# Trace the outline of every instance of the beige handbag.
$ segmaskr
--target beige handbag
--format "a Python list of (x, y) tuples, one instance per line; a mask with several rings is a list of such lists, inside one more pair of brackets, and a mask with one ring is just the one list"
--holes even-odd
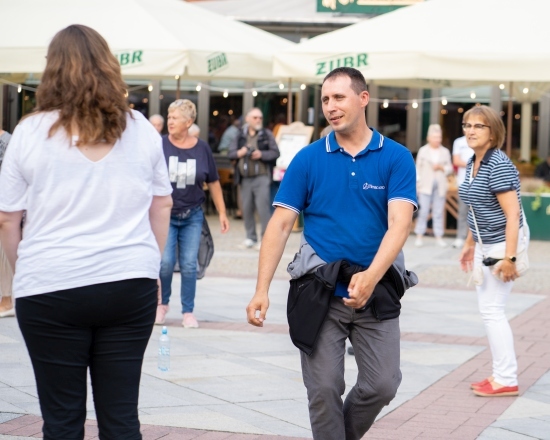
[[(515, 263), (518, 276), (522, 276), (529, 270), (529, 261), (527, 249), (528, 249), (528, 241), (526, 231), (528, 227), (524, 213), (522, 208), (523, 226), (523, 236), (521, 241), (518, 245), (518, 248), (522, 248), (517, 250)], [(499, 268), (506, 256), (504, 249), (501, 254), (487, 256), (483, 253), (483, 265), (488, 266), (494, 266), (494, 269)], [(472, 279), (475, 285), (481, 285), (483, 282), (483, 271), (481, 266), (475, 267), (472, 275)], [(483, 244), (472, 205), (469, 206), (471, 210), (477, 235), (479, 241), (479, 245), (483, 248)]]

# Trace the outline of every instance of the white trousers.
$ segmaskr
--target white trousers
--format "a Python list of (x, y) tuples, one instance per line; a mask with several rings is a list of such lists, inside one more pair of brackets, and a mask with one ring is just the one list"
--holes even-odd
[(444, 229), (443, 227), (445, 211), (446, 195), (442, 196), (439, 195), (436, 186), (431, 194), (418, 194), (419, 207), (417, 220), (414, 232), (418, 235), (424, 235), (426, 231), (429, 213), (432, 212), (432, 222), (434, 237), (441, 238), (444, 234)]
[[(483, 254), (487, 256), (504, 254), (506, 244), (503, 242), (495, 244), (483, 244), (483, 251), (480, 245), (476, 243), (474, 262), (474, 267), (481, 266), (483, 273), (483, 283), (476, 287), (478, 298), (478, 305), (485, 327), (493, 360), (492, 367), (492, 375), (497, 383), (506, 386), (518, 386), (517, 375), (517, 361), (515, 353), (513, 336), (511, 328), (505, 314), (506, 303), (513, 286), (513, 282), (503, 282), (492, 274), (494, 267), (489, 267), (482, 265)], [(520, 229), (519, 234), (520, 240), (523, 241), (523, 230)]]

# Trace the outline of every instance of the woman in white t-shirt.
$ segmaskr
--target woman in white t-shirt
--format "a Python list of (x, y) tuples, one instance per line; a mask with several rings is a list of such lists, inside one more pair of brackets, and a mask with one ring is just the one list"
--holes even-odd
[[(96, 31), (82, 25), (72, 25), (56, 34), (48, 48), (47, 63), (37, 94), (37, 110), (17, 125), (4, 159), (0, 176), (0, 241), (15, 272), (13, 284), (17, 318), (33, 365), (42, 414), (44, 439), (83, 439), (86, 414), (86, 376), (89, 367), (100, 439), (141, 439), (137, 409), (139, 384), (144, 352), (153, 328), (159, 291), (157, 283), (161, 256), (168, 230), (172, 192), (165, 163), (160, 136), (142, 115), (129, 109), (119, 65), (105, 41)], [(24, 209), (27, 213), (23, 235), (19, 229)]]
[(416, 238), (415, 246), (423, 246), (422, 238), (426, 231), (429, 213), (432, 212), (432, 225), (437, 244), (442, 247), (448, 246), (442, 237), (444, 233), (444, 218), (446, 195), (448, 188), (447, 176), (453, 171), (449, 149), (441, 145), (442, 139), (442, 130), (438, 124), (431, 124), (428, 129), (427, 138), (428, 144), (420, 148), (416, 156), (417, 185), (419, 209), (415, 227)]

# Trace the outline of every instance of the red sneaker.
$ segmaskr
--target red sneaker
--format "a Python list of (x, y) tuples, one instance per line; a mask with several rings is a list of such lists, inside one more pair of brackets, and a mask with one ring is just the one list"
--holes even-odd
[(490, 382), (480, 387), (473, 389), (474, 394), (484, 397), (490, 397), (511, 396), (518, 396), (519, 392), (518, 386), (506, 386), (494, 389)]
[(487, 378), (486, 378), (482, 380), (482, 381), (469, 384), (471, 389), (476, 389), (482, 387), (488, 383), (489, 383), (489, 379)]

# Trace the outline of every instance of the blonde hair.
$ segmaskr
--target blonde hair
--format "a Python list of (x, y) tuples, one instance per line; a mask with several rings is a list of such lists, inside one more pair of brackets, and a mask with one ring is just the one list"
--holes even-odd
[(442, 129), (440, 125), (438, 124), (430, 124), (427, 131), (427, 137), (428, 137), (435, 134), (442, 134)]
[(74, 122), (78, 130), (79, 138), (76, 145), (107, 143), (113, 143), (120, 138), (126, 127), (126, 116), (130, 111), (125, 95), (127, 86), (122, 79), (120, 66), (105, 40), (97, 31), (82, 25), (71, 25), (56, 34), (48, 47), (46, 67), (36, 94), (37, 104), (36, 112), (59, 111), (59, 117), (49, 130), (50, 137), (61, 127), (71, 136)]
[(504, 143), (506, 135), (506, 129), (500, 115), (492, 108), (485, 105), (480, 105), (472, 108), (465, 112), (463, 118), (463, 123), (466, 123), (471, 116), (479, 116), (484, 119), (484, 121), (491, 131), (491, 148), (495, 148), (500, 149)]
[(170, 104), (168, 108), (168, 113), (175, 110), (179, 110), (183, 116), (195, 122), (196, 116), (196, 108), (195, 104), (191, 101), (187, 99), (179, 99)]

